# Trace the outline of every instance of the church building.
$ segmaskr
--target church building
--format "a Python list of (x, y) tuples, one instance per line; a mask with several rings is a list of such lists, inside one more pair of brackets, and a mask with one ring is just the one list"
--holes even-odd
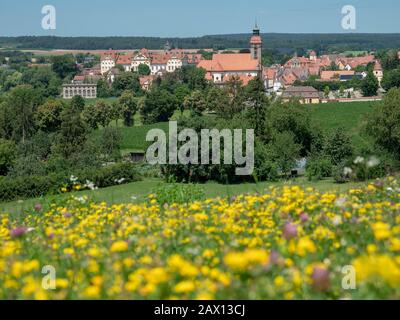
[(251, 80), (258, 76), (261, 76), (262, 70), (262, 39), (259, 28), (256, 23), (253, 32), (253, 34), (250, 40), (250, 53), (215, 54), (213, 55), (212, 60), (201, 60), (196, 67), (205, 69), (207, 71), (206, 76), (207, 79), (212, 81), (216, 84), (220, 84), (222, 85), (234, 76), (240, 78), (245, 86)]

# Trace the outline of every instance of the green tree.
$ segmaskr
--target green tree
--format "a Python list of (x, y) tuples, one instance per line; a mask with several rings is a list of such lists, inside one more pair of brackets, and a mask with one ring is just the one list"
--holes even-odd
[(363, 81), (361, 87), (362, 92), (364, 96), (368, 97), (369, 96), (375, 96), (377, 93), (379, 87), (379, 83), (378, 80), (373, 73), (373, 72), (369, 71), (367, 76)]
[(121, 113), (124, 121), (124, 125), (128, 127), (130, 127), (134, 125), (134, 117), (138, 109), (138, 104), (136, 99), (132, 93), (128, 91), (125, 91), (119, 99), (119, 104), (121, 109)]
[(151, 74), (151, 72), (150, 67), (146, 64), (140, 64), (138, 68), (138, 74), (141, 76), (146, 76)]
[(11, 90), (10, 94), (8, 98), (8, 103), (9, 107), (8, 109), (11, 113), (11, 118), (13, 130), (13, 139), (16, 141), (22, 140), (23, 143), (35, 130), (33, 114), (37, 107), (41, 103), (40, 98), (32, 87), (27, 85), (21, 85)]
[(120, 105), (118, 101), (114, 101), (110, 106), (110, 116), (112, 121), (116, 121), (115, 122), (116, 127), (118, 127), (118, 122), (123, 116), (122, 111)]
[(229, 98), (229, 103), (230, 107), (227, 111), (226, 118), (233, 118), (235, 114), (241, 113), (245, 108), (245, 93), (243, 83), (238, 76), (232, 76), (226, 83), (225, 90)]
[(300, 155), (301, 145), (295, 143), (294, 135), (290, 132), (283, 132), (281, 133), (275, 133), (271, 141), (268, 145), (267, 149), (268, 148), (271, 159), (275, 162), (281, 171), (283, 175), (287, 176), (290, 172), (296, 165), (296, 161)]
[(74, 57), (71, 55), (64, 55), (60, 56), (54, 56), (51, 58), (52, 66), (52, 70), (62, 79), (66, 78), (67, 76), (71, 76), (75, 74), (77, 70), (76, 63)]
[(245, 90), (246, 92), (246, 98), (247, 104), (249, 108), (249, 113), (251, 122), (254, 123), (256, 136), (261, 137), (265, 136), (266, 130), (266, 117), (267, 109), (269, 105), (269, 100), (265, 93), (265, 88), (263, 83), (261, 79), (258, 77), (250, 81)]
[(34, 114), (34, 118), (35, 122), (37, 128), (45, 132), (53, 132), (57, 131), (60, 127), (61, 123), (61, 114), (65, 107), (64, 102), (60, 100), (50, 99), (40, 106), (38, 108)]
[(225, 118), (230, 110), (230, 103), (229, 98), (227, 92), (220, 88), (216, 86), (212, 86), (208, 92), (207, 99), (207, 109), (211, 111), (213, 111), (217, 113), (218, 117), (223, 118)]
[(141, 88), (139, 80), (138, 74), (131, 72), (125, 72), (116, 78), (112, 86), (115, 96), (120, 96), (122, 92), (127, 91), (131, 91), (135, 93), (139, 93), (141, 92)]
[(140, 111), (145, 124), (149, 124), (168, 121), (171, 118), (178, 106), (178, 102), (175, 96), (169, 93), (168, 91), (160, 89), (154, 89), (147, 93), (143, 106)]
[(100, 126), (107, 127), (112, 119), (111, 110), (111, 106), (103, 101), (98, 101), (94, 104), (87, 105), (82, 113), (82, 116), (84, 120), (91, 129), (96, 129)]
[(181, 78), (184, 84), (187, 84), (190, 90), (194, 90), (198, 89), (201, 90), (206, 88), (207, 86), (207, 80), (205, 79), (206, 71), (206, 70), (192, 66), (185, 66), (180, 69), (178, 69), (177, 74), (181, 74)]
[(185, 99), (191, 92), (187, 84), (182, 84), (178, 86), (177, 86), (175, 90), (174, 89), (174, 94), (177, 99), (178, 105), (179, 103), (179, 108), (181, 112), (182, 115), (184, 111), (184, 103)]
[(329, 157), (330, 160), (333, 165), (340, 165), (343, 161), (348, 159), (353, 156), (353, 149), (352, 142), (350, 137), (343, 128), (337, 128), (327, 137), (324, 149), (324, 154)]
[(122, 140), (122, 136), (120, 131), (116, 128), (110, 127), (108, 127), (103, 130), (102, 131), (101, 138), (101, 142), (102, 150), (105, 155), (112, 160), (118, 160), (120, 157), (120, 151)]
[(386, 95), (382, 103), (375, 107), (374, 111), (370, 115), (367, 124), (367, 131), (369, 135), (373, 137), (377, 145), (385, 149), (395, 155), (397, 159), (400, 159), (400, 88), (392, 88)]
[(72, 98), (70, 104), (70, 108), (78, 111), (79, 113), (83, 111), (85, 107), (85, 102), (84, 98), (78, 95)]
[(8, 140), (0, 139), (0, 176), (3, 175), (7, 175), (12, 166), (16, 156), (16, 150), (15, 143), (12, 141)]
[(97, 94), (98, 98), (107, 98), (112, 96), (112, 90), (110, 86), (106, 80), (104, 79), (99, 79), (97, 83)]
[(23, 71), (21, 79), (21, 83), (32, 85), (33, 88), (42, 92), (45, 97), (49, 97), (51, 96), (55, 97), (59, 96), (61, 86), (62, 82), (60, 78), (58, 78), (57, 74), (50, 69), (52, 68), (46, 67), (38, 67), (36, 68), (30, 68)]
[(396, 69), (388, 71), (385, 72), (382, 81), (382, 87), (387, 91), (388, 91), (392, 88), (396, 88), (394, 87), (400, 88), (400, 68), (399, 68), (397, 69)]
[(81, 152), (85, 145), (87, 138), (88, 129), (86, 124), (82, 118), (80, 110), (78, 106), (72, 103), (69, 108), (65, 108), (61, 116), (61, 126), (57, 136), (55, 147), (55, 153), (65, 158), (65, 159), (69, 159), (77, 153)]
[(318, 134), (316, 134), (309, 109), (296, 100), (294, 100), (287, 103), (276, 102), (268, 108), (267, 117), (267, 136), (270, 141), (276, 132), (290, 132), (294, 135), (295, 143), (301, 145), (301, 156), (306, 156), (311, 150), (311, 148), (317, 138)]
[(189, 95), (185, 98), (184, 103), (184, 108), (191, 111), (193, 115), (201, 116), (206, 109), (207, 108), (207, 104), (205, 99), (201, 91), (197, 90), (195, 90)]
[(324, 89), (324, 94), (325, 98), (329, 98), (330, 91), (330, 87), (328, 86), (327, 85)]

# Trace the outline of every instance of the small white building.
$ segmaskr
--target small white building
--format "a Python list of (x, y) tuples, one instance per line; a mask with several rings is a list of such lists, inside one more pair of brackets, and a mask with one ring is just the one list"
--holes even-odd
[(95, 84), (73, 83), (69, 84), (64, 84), (63, 87), (63, 98), (66, 99), (71, 99), (76, 96), (80, 96), (86, 99), (93, 99), (97, 98), (97, 85)]

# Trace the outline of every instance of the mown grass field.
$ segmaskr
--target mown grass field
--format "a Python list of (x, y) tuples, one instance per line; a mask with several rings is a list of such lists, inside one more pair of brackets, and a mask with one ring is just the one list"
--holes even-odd
[[(313, 105), (307, 105), (306, 108), (310, 108), (312, 119), (322, 127), (326, 132), (330, 132), (340, 127), (350, 134), (356, 146), (359, 146), (368, 143), (368, 139), (362, 134), (364, 121), (368, 113), (372, 111), (374, 106), (380, 102), (353, 102), (349, 103), (332, 103)], [(167, 134), (168, 130), (168, 123), (160, 123), (149, 125), (142, 125), (139, 115), (135, 119), (136, 126), (129, 128), (121, 126), (121, 130), (123, 137), (122, 150), (144, 150), (148, 144), (146, 143), (145, 138), (148, 131), (155, 128), (164, 130)], [(173, 117), (174, 120), (180, 115), (179, 111)]]
[(343, 128), (353, 139), (354, 144), (358, 147), (370, 142), (363, 132), (363, 128), (367, 114), (371, 112), (376, 105), (381, 102), (350, 102), (348, 103), (332, 103), (313, 105), (308, 106), (312, 112), (312, 117), (315, 122), (319, 123), (326, 132), (330, 132), (337, 128)]

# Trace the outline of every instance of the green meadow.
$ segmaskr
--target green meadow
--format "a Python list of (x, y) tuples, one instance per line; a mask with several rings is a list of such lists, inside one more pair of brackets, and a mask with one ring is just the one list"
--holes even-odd
[[(355, 144), (359, 146), (365, 143), (366, 139), (362, 134), (364, 120), (366, 116), (378, 102), (355, 102), (351, 103), (333, 103), (304, 106), (311, 109), (312, 118), (325, 130), (329, 132), (336, 128), (341, 127), (353, 137)], [(270, 186), (299, 185), (305, 187), (312, 187), (321, 192), (329, 190), (345, 191), (354, 187), (358, 187), (361, 184), (351, 183), (340, 185), (334, 183), (333, 179), (327, 179), (316, 182), (309, 182), (305, 177), (301, 177), (294, 180), (282, 181), (276, 183), (270, 182), (238, 184), (236, 185), (223, 185), (211, 182), (202, 186), (207, 197), (228, 197), (244, 193), (253, 192), (261, 192)], [(146, 178), (142, 181), (93, 191), (84, 191), (72, 194), (79, 197), (86, 196), (95, 201), (105, 201), (109, 203), (138, 202), (144, 200), (146, 196), (158, 187), (166, 184), (160, 179), (150, 178)], [(123, 153), (134, 151), (145, 150), (148, 144), (145, 140), (148, 131), (155, 128), (164, 130), (168, 133), (168, 122), (149, 125), (143, 125), (140, 120), (140, 116), (138, 114), (135, 119), (135, 127), (124, 127), (122, 123), (117, 123), (122, 133), (123, 138), (121, 150)], [(70, 194), (47, 196), (42, 198), (17, 201), (0, 204), (0, 210), (17, 211), (21, 211), (31, 208), (37, 203), (49, 203), (56, 200), (66, 199), (72, 195)], [(174, 120), (180, 115), (177, 113), (173, 117)], [(93, 134), (101, 134), (99, 129)]]

